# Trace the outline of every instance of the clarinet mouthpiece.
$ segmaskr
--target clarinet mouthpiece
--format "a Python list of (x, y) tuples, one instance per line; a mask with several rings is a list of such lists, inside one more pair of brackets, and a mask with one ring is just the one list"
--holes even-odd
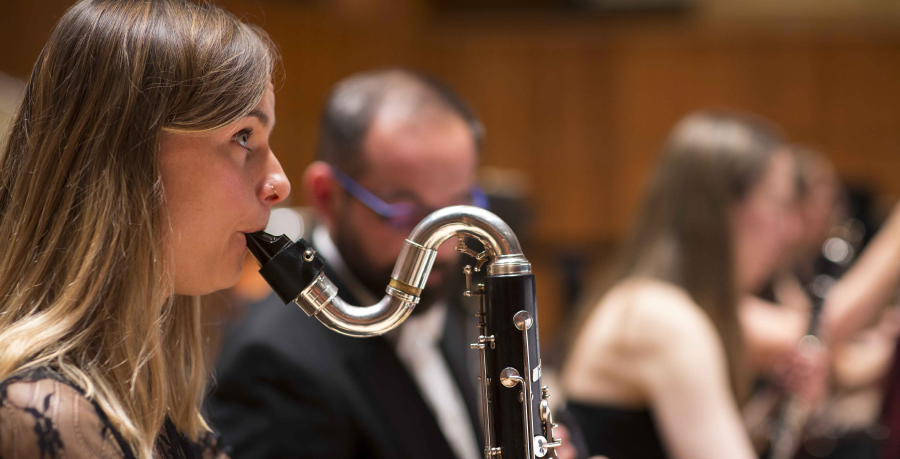
[(295, 242), (285, 235), (275, 236), (262, 231), (247, 234), (247, 247), (257, 260), (262, 268), (258, 271), (285, 304), (289, 303), (294, 300), (320, 276), (325, 264), (325, 259), (318, 254), (309, 243), (302, 238)]
[(286, 235), (276, 236), (272, 235), (263, 231), (246, 234), (248, 250), (252, 253), (260, 265), (263, 266), (269, 262), (279, 252), (293, 243)]

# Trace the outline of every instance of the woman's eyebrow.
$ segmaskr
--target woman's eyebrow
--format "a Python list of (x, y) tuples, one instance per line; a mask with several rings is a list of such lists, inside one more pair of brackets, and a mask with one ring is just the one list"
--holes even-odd
[(254, 117), (258, 118), (262, 125), (265, 127), (269, 124), (269, 119), (268, 115), (257, 109), (254, 109), (245, 116), (250, 117)]

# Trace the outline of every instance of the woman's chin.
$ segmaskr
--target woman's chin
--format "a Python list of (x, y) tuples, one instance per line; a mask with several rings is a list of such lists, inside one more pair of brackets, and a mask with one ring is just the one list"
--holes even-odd
[[(218, 266), (219, 270), (203, 285), (196, 285), (188, 295), (204, 295), (232, 288), (238, 284), (241, 276), (243, 265), (243, 260), (236, 262), (222, 263)], [(226, 266), (230, 268), (226, 271)]]
[(238, 284), (242, 273), (244, 262), (247, 252), (245, 235), (241, 233), (235, 234), (226, 250), (218, 256), (204, 258), (204, 263), (193, 266), (204, 271), (198, 275), (189, 277), (180, 284), (176, 281), (175, 293), (183, 295), (203, 295), (231, 288)]
[(240, 256), (230, 259), (228, 264), (229, 270), (227, 273), (223, 273), (219, 278), (218, 287), (215, 291), (232, 288), (239, 283), (243, 269), (245, 252), (245, 250), (240, 253)]
[(235, 273), (220, 273), (207, 282), (199, 283), (189, 286), (185, 285), (179, 286), (176, 285), (175, 293), (181, 295), (196, 296), (200, 296), (209, 294), (234, 287), (237, 284), (240, 277), (240, 269)]

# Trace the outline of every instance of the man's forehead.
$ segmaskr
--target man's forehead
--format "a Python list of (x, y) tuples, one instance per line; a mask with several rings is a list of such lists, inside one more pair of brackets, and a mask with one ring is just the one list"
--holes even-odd
[(444, 110), (420, 110), (417, 116), (394, 116), (389, 112), (381, 111), (374, 117), (363, 143), (362, 156), (366, 165), (377, 165), (382, 163), (405, 162), (413, 164), (450, 159), (463, 160), (471, 160), (476, 154), (475, 140), (465, 120), (457, 114)]
[(387, 199), (416, 198), (437, 205), (447, 202), (457, 201), (468, 192), (473, 182), (477, 158), (474, 141), (464, 121), (458, 117), (435, 117), (416, 120), (401, 124), (374, 122), (365, 142), (362, 156), (363, 164), (360, 180)]

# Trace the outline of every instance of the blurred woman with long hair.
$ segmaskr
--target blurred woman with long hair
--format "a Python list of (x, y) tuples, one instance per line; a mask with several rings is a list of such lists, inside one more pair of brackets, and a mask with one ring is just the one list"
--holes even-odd
[(637, 222), (609, 287), (586, 311), (562, 371), (563, 384), (570, 401), (568, 408), (582, 426), (592, 454), (602, 454), (619, 459), (671, 457), (685, 459), (721, 458), (740, 459), (755, 457), (737, 406), (748, 396), (750, 383), (737, 311), (738, 297), (759, 288), (776, 268), (790, 236), (788, 216), (794, 199), (793, 160), (783, 147), (779, 133), (765, 121), (749, 116), (725, 112), (703, 112), (690, 115), (676, 125), (668, 140), (638, 216)]
[(267, 141), (274, 123), (273, 75), (278, 62), (276, 50), (264, 32), (219, 9), (182, 0), (82, 0), (69, 9), (57, 24), (34, 67), (5, 149), (0, 154), (0, 265), (0, 457), (211, 457), (217, 453), (199, 408), (207, 382), (198, 296), (236, 284), (246, 250), (244, 234), (264, 228), (272, 205), (285, 198), (291, 189)]

